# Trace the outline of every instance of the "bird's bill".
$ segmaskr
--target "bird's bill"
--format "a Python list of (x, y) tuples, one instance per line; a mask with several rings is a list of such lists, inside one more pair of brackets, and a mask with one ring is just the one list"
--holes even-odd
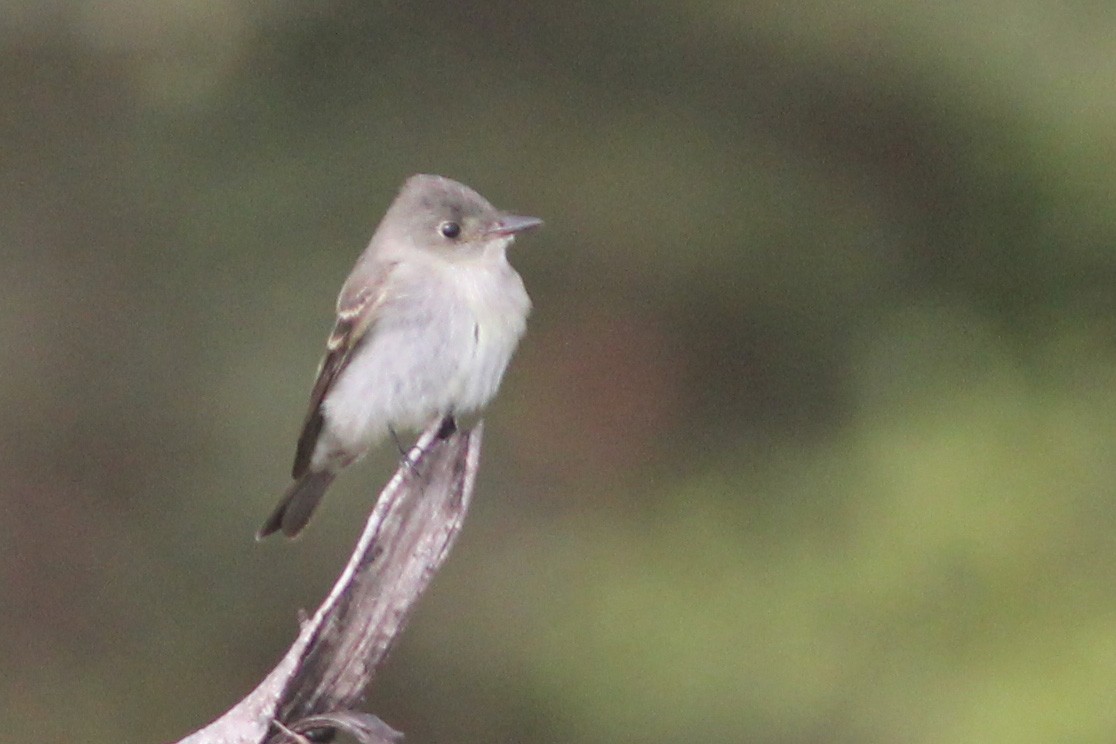
[(512, 235), (529, 230), (537, 228), (543, 224), (542, 220), (535, 217), (505, 214), (488, 230), (488, 234), (497, 236)]

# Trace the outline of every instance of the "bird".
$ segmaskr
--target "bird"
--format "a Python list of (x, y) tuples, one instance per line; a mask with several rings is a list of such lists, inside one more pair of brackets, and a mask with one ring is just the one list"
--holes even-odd
[(503, 212), (470, 187), (446, 177), (418, 173), (405, 181), (341, 289), (336, 306), (336, 318), (310, 396), (291, 472), (293, 481), (256, 535), (258, 540), (280, 531), (290, 538), (300, 533), (338, 473), (361, 458), (390, 435), (403, 452), (396, 432), (421, 430), (439, 420), (443, 438), (456, 429), (456, 417), (480, 411), (494, 396), (524, 331), (532, 305), (521, 277), (507, 260), (507, 250), (518, 234), (542, 226), (542, 219)]

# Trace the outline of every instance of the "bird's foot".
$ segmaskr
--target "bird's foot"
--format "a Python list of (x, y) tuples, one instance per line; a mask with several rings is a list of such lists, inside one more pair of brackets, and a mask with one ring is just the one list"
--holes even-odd
[(436, 438), (440, 440), (444, 440), (448, 438), (458, 431), (457, 423), (454, 415), (451, 414), (444, 417), (436, 434)]

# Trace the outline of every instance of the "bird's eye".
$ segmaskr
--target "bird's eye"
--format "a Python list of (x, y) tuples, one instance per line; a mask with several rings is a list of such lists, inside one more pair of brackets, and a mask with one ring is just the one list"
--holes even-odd
[(456, 222), (448, 221), (442, 223), (439, 228), (440, 232), (444, 237), (452, 239), (458, 237), (461, 232), (461, 226)]

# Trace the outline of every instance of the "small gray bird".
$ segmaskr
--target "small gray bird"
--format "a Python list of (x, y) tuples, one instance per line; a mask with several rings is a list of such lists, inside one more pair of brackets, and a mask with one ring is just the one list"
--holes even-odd
[(414, 175), (405, 182), (343, 286), (337, 305), (337, 318), (311, 394), (309, 408), (298, 442), (292, 473), (294, 482), (257, 534), (257, 540), (280, 530), (291, 538), (302, 530), (329, 485), (340, 471), (363, 456), (388, 435), (400, 430), (421, 430), (440, 418), (447, 433), (455, 427), (455, 416), (477, 411), (493, 397), (526, 325), (531, 304), (520, 277), (507, 261), (506, 250), (518, 233), (542, 225), (541, 219), (500, 212), (470, 187), (437, 175)]

